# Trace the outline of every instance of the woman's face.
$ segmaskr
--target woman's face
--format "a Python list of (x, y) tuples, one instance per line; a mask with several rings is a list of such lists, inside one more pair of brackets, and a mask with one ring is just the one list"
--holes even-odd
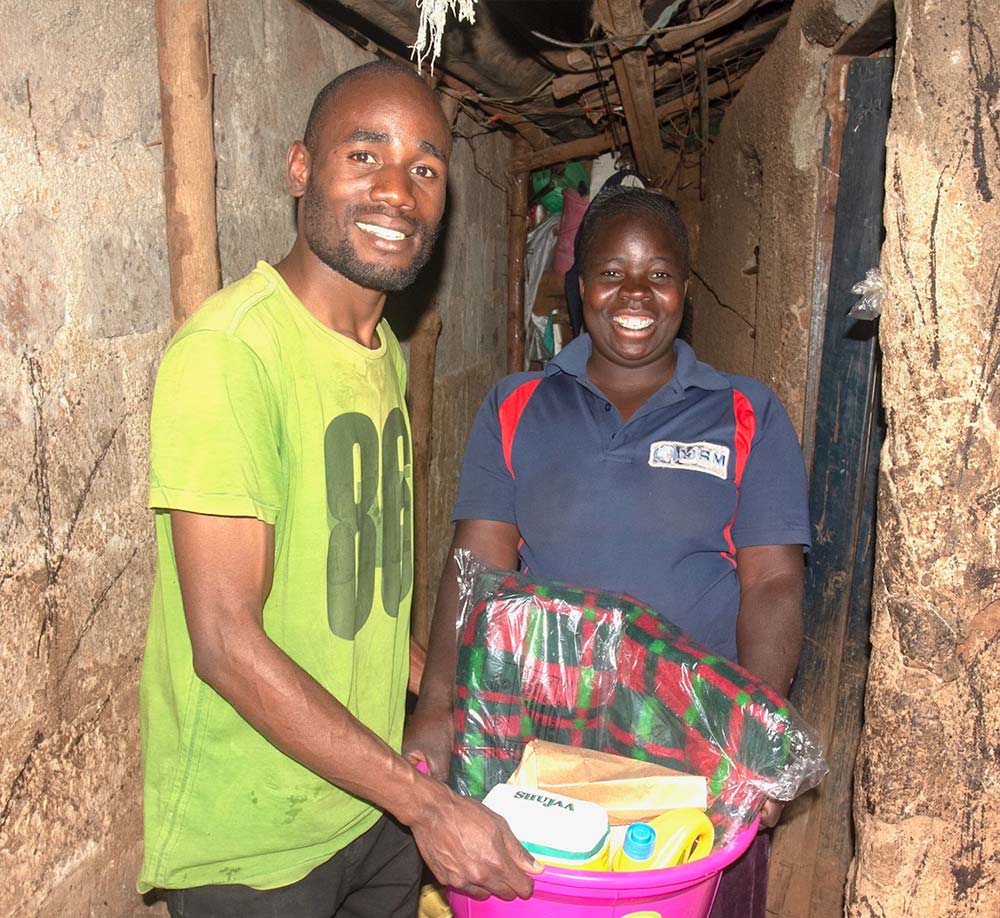
[(580, 286), (586, 326), (593, 343), (592, 369), (611, 371), (640, 368), (664, 371), (664, 381), (672, 375), (675, 362), (672, 346), (681, 323), (687, 286), (687, 273), (684, 259), (670, 233), (650, 214), (622, 214), (607, 221), (596, 233), (580, 277)]

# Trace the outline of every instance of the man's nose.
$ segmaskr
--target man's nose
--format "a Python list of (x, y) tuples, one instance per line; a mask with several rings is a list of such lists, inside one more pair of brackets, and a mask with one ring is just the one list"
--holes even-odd
[(415, 204), (412, 178), (407, 167), (402, 166), (386, 165), (376, 173), (371, 192), (371, 199), (402, 210), (408, 210), (413, 208)]

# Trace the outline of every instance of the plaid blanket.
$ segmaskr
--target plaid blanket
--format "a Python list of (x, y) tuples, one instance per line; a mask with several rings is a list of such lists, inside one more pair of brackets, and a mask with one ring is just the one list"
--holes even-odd
[(786, 701), (745, 670), (691, 642), (677, 627), (630, 596), (533, 579), (529, 575), (487, 568), (465, 552), (460, 564), (465, 614), (460, 632), (456, 681), (455, 734), (450, 781), (455, 791), (481, 799), (495, 784), (505, 782), (520, 761), (524, 743), (534, 737), (650, 761), (708, 778), (711, 816), (721, 845), (752, 820), (767, 796), (788, 800), (817, 783), (826, 771), (817, 739)]

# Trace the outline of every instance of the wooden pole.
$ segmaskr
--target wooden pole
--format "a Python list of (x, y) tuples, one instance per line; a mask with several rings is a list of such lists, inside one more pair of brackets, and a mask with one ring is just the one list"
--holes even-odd
[[(508, 245), (507, 358), (507, 373), (517, 372), (524, 369), (524, 290), (529, 194), (529, 174), (526, 170), (511, 173), (510, 184), (510, 207)], [(514, 143), (514, 159), (523, 158), (528, 153), (528, 144), (519, 138)]]
[[(709, 87), (707, 58), (704, 37), (699, 37), (695, 43), (695, 50), (699, 92), (700, 140), (699, 171), (699, 194), (702, 200), (705, 196), (705, 176), (707, 152), (709, 143), (710, 127)], [(689, 9), (692, 19), (696, 21), (702, 18), (700, 0), (690, 0)]]
[(212, 112), (213, 80), (210, 58), (208, 0), (156, 0), (155, 11), (160, 86), (166, 232), (173, 325), (177, 328), (207, 296), (218, 290), (221, 284), (217, 234), (215, 186), (216, 168)]
[[(639, 171), (659, 186), (666, 177), (666, 164), (654, 99), (652, 70), (647, 62), (645, 49), (612, 52), (612, 63), (633, 151)], [(639, 34), (645, 26), (638, 0), (596, 0), (594, 8), (595, 18), (609, 36)]]
[(411, 420), (413, 467), (414, 584), (411, 611), (411, 635), (423, 647), (427, 647), (430, 631), (432, 603), (430, 595), (430, 571), (428, 561), (429, 533), (429, 479), (432, 451), (433, 399), (437, 342), (442, 328), (442, 319), (437, 309), (432, 307), (422, 316), (410, 341), (408, 400)]

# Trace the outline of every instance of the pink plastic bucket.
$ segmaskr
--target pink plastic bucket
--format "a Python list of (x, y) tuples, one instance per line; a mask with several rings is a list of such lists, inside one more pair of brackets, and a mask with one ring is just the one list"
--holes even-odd
[(705, 858), (690, 864), (661, 870), (641, 872), (589, 872), (549, 867), (535, 878), (534, 894), (527, 900), (506, 901), (495, 898), (479, 901), (449, 889), (449, 902), (455, 918), (708, 918), (717, 892), (722, 870), (741, 856), (752, 842), (759, 826), (756, 819), (753, 824), (739, 833), (729, 844)]

